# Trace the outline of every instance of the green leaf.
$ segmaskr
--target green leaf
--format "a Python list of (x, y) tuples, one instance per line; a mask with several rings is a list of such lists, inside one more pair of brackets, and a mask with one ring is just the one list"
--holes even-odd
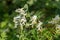
[(7, 36), (5, 32), (2, 32), (1, 35), (2, 38), (6, 38)]
[(1, 23), (1, 28), (5, 27), (7, 24), (7, 20), (2, 22)]

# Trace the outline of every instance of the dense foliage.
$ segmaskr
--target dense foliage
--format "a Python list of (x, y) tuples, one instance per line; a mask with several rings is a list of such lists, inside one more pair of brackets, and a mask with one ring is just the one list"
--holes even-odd
[(0, 40), (60, 40), (60, 0), (0, 0)]

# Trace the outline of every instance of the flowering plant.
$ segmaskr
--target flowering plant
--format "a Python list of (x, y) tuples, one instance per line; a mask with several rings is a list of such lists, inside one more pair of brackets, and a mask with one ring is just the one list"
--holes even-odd
[[(40, 40), (41, 38), (43, 38), (45, 37), (51, 40), (52, 40), (54, 35), (58, 34), (57, 28), (59, 30), (60, 29), (60, 25), (58, 25), (59, 24), (60, 18), (59, 15), (56, 15), (56, 17), (55, 18), (52, 18), (52, 20), (51, 21), (48, 21), (48, 23), (47, 24), (43, 24), (43, 22), (41, 22), (38, 18), (37, 15), (34, 15), (32, 16), (29, 14), (31, 16), (27, 17), (28, 15), (27, 11), (24, 10), (24, 8), (20, 8), (15, 10), (15, 12), (20, 13), (16, 17), (14, 17), (14, 20), (13, 20), (15, 24), (14, 28), (16, 28), (21, 31), (19, 31), (19, 35), (17, 35), (20, 40), (25, 40), (24, 38), (26, 38), (26, 40), (28, 40), (28, 38), (27, 35), (33, 34), (31, 36), (33, 36), (33, 37), (35, 36), (35, 37), (37, 37), (35, 40), (37, 40), (37, 39)], [(47, 33), (43, 33), (45, 30)], [(30, 37), (31, 40), (33, 39)], [(26, 33), (28, 33), (26, 36)], [(38, 38), (41, 37), (40, 39)], [(44, 36), (44, 37), (42, 37), (42, 36)], [(30, 18), (28, 19), (28, 18)], [(49, 30), (47, 31), (47, 30)], [(32, 31), (30, 32), (30, 31)], [(34, 32), (36, 32), (34, 33)], [(24, 34), (25, 33), (25, 35)], [(35, 35), (35, 34), (37, 34)], [(53, 34), (55, 34), (53, 35)], [(41, 35), (43, 35), (41, 36)], [(49, 35), (51, 35), (49, 36)], [(23, 37), (25, 37), (23, 38)], [(43, 34), (42, 34), (43, 33)], [(48, 33), (49, 33), (49, 34)], [(48, 34), (48, 35), (47, 34)], [(34, 36), (33, 35), (34, 35)], [(37, 35), (37, 36), (36, 36)], [(40, 35), (40, 36), (39, 35)]]

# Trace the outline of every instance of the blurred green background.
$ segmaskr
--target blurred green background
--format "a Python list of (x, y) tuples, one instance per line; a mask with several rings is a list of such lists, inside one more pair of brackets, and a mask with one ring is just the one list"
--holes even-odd
[[(19, 40), (19, 38), (16, 37), (16, 34), (17, 32), (16, 31), (19, 31), (13, 28), (14, 27), (13, 18), (14, 18), (14, 16), (16, 16), (17, 13), (15, 11), (17, 8), (21, 8), (24, 7), (25, 4), (27, 4), (28, 5), (28, 13), (32, 15), (37, 15), (39, 20), (40, 19), (40, 21), (44, 22), (44, 24), (46, 24), (48, 20), (48, 21), (55, 17), (57, 14), (60, 15), (60, 0), (0, 0), (0, 40)], [(36, 38), (36, 34), (34, 34), (35, 37), (31, 39), (29, 39), (29, 38), (31, 38), (29, 35), (27, 36), (28, 37), (28, 39), (25, 40), (38, 40), (38, 39), (35, 39)], [(53, 38), (53, 40), (60, 40), (60, 35), (59, 34), (57, 38)], [(48, 39), (46, 39), (42, 36), (42, 38), (40, 39), (39, 40), (48, 40)], [(48, 34), (50, 38), (52, 35), (51, 33), (48, 32), (49, 34)], [(33, 33), (35, 33), (33, 29)], [(7, 32), (4, 32), (7, 31)], [(44, 33), (42, 34), (43, 35)], [(47, 35), (47, 33), (46, 34)], [(47, 31), (46, 31), (47, 32)], [(29, 37), (28, 36), (29, 36)], [(51, 40), (52, 40), (52, 39)]]

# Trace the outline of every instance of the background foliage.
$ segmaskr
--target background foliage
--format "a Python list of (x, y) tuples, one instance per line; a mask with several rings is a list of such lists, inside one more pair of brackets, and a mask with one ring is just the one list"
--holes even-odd
[[(60, 15), (60, 0), (0, 0), (0, 40), (23, 40), (23, 39), (20, 39), (18, 37), (15, 36), (18, 34), (17, 32), (18, 32), (18, 29), (15, 29), (13, 28), (14, 27), (14, 22), (13, 21), (14, 16), (16, 16), (17, 14), (15, 11), (17, 8), (23, 8), (26, 3), (28, 5), (28, 12), (27, 13), (28, 13), (28, 18), (30, 13), (32, 17), (33, 15), (37, 15), (38, 16), (38, 20), (40, 20), (41, 22), (43, 22), (43, 27), (45, 27), (44, 31), (42, 32), (37, 33), (35, 29), (33, 29), (28, 32), (23, 32), (25, 34), (25, 36), (22, 36), (22, 38), (25, 38), (25, 40), (59, 40), (60, 39), (60, 34), (59, 33), (56, 34), (56, 33), (53, 33), (55, 29), (52, 29), (53, 28), (53, 26), (52, 27), (50, 26), (50, 27), (47, 27), (48, 25), (52, 25), (52, 24), (49, 24), (47, 22), (53, 19), (52, 18), (54, 18), (56, 15)], [(51, 29), (50, 28), (51, 27)], [(52, 31), (50, 32), (50, 31)], [(50, 29), (50, 30), (49, 30)], [(52, 30), (51, 30), (52, 29)], [(60, 31), (59, 31), (60, 32)]]

